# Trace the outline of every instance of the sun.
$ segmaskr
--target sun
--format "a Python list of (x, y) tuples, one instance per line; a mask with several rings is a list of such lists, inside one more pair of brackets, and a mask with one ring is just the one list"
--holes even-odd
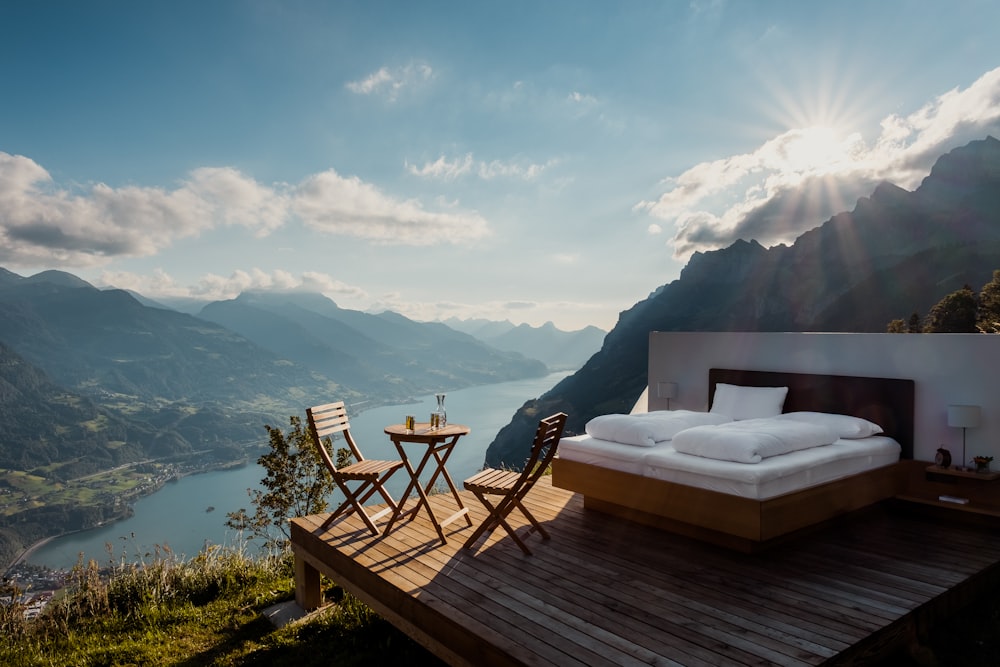
[(826, 125), (816, 125), (789, 131), (783, 135), (781, 143), (781, 153), (784, 159), (786, 170), (806, 174), (832, 173), (850, 168), (855, 165), (861, 140), (860, 135), (855, 132), (851, 133)]
[(832, 174), (855, 168), (865, 160), (866, 151), (862, 133), (870, 131), (872, 119), (870, 109), (878, 94), (863, 75), (860, 66), (837, 61), (815, 71), (799, 72), (794, 76), (761, 73), (759, 95), (752, 100), (767, 125), (760, 130), (769, 134), (780, 150), (773, 168), (803, 174)]

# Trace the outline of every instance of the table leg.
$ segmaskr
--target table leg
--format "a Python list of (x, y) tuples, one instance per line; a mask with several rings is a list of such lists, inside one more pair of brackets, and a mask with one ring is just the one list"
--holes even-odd
[[(426, 444), (425, 452), (415, 470), (413, 467), (402, 443), (394, 440), (396, 446), (404, 465), (411, 477), (411, 481), (406, 490), (398, 506), (398, 511), (394, 515), (385, 529), (384, 534), (388, 535), (396, 520), (405, 515), (409, 515), (409, 522), (414, 519), (422, 506), (426, 508), (430, 520), (443, 544), (447, 542), (443, 532), (442, 526), (435, 516), (424, 488), (419, 481), (427, 464), (435, 450), (437, 443)], [(406, 501), (414, 490), (418, 493), (418, 503), (412, 508), (407, 510), (403, 509)], [(431, 479), (435, 479), (438, 474), (436, 470)]]
[[(465, 516), (468, 525), (473, 526), (472, 521), (462, 501), (458, 491), (446, 468), (446, 463), (452, 452), (460, 436), (454, 436), (452, 439), (433, 449), (433, 453), (437, 463), (437, 467), (428, 484), (428, 488), (433, 488), (439, 474), (442, 475), (459, 509), (459, 511), (450, 516), (446, 521), (442, 522), (442, 526), (447, 524), (460, 516)], [(443, 451), (443, 455), (439, 454)]]
[[(414, 475), (415, 486), (420, 499), (417, 505), (414, 509), (414, 513), (410, 520), (414, 519), (417, 511), (422, 504), (426, 509), (429, 517), (443, 545), (447, 542), (443, 532), (443, 527), (438, 521), (430, 505), (428, 497), (424, 486), (419, 483), (419, 479), (431, 457), (434, 455), (437, 445), (435, 443), (427, 446), (426, 450), (418, 465)], [(432, 488), (433, 481), (439, 472), (435, 471), (428, 484), (428, 488)]]
[(383, 535), (388, 535), (396, 521), (404, 515), (409, 514), (415, 515), (420, 506), (421, 501), (419, 499), (416, 506), (409, 510), (405, 510), (406, 503), (414, 489), (419, 490), (419, 476), (415, 472), (411, 464), (401, 443), (393, 438), (393, 440), (401, 459), (410, 477), (410, 481), (405, 490), (397, 506), (397, 510), (393, 514), (384, 530)]

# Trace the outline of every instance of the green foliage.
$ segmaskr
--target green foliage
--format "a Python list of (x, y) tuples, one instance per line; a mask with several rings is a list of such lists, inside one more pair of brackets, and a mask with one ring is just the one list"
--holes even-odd
[(23, 590), (17, 586), (4, 579), (0, 579), (0, 603), (0, 636), (13, 643), (21, 640), (25, 635), (28, 625), (25, 615), (28, 608), (22, 600)]
[(294, 415), (289, 418), (290, 430), (287, 434), (280, 429), (265, 425), (268, 434), (270, 450), (259, 458), (258, 462), (267, 472), (261, 483), (265, 490), (254, 489), (248, 490), (255, 511), (251, 516), (244, 508), (227, 514), (226, 526), (262, 539), (267, 547), (281, 550), (286, 547), (290, 538), (288, 519), (295, 516), (303, 516), (323, 512), (327, 506), (326, 497), (332, 493), (335, 486), (324, 465), (311, 436), (303, 427), (301, 417)]
[(1000, 333), (1000, 270), (994, 270), (992, 280), (982, 287), (979, 297), (979, 310), (977, 323), (980, 330), (986, 333)]
[(946, 296), (933, 307), (928, 315), (924, 330), (928, 333), (974, 333), (978, 331), (976, 326), (978, 310), (978, 297), (969, 285)]
[(994, 270), (992, 280), (985, 284), (978, 296), (968, 284), (946, 296), (933, 306), (927, 317), (926, 322), (922, 324), (918, 313), (914, 312), (906, 324), (900, 319), (891, 320), (885, 330), (889, 333), (1000, 333), (1000, 270)]
[(0, 606), (0, 664), (12, 667), (43, 665), (126, 665), (183, 664), (193, 667), (203, 665), (292, 665), (296, 667), (381, 664), (442, 665), (434, 657), (371, 611), (367, 606), (333, 586), (325, 595), (336, 602), (324, 613), (277, 630), (262, 615), (272, 605), (292, 600), (294, 590), (291, 554), (253, 558), (236, 549), (212, 547), (187, 562), (164, 553), (147, 563), (119, 563), (101, 571), (93, 561), (75, 566), (69, 588), (36, 619), (25, 619), (23, 602)]

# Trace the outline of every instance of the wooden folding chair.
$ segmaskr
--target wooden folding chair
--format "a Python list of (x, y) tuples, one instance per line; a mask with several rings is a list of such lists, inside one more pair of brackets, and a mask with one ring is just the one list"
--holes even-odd
[[(351, 434), (344, 401), (307, 408), (308, 428), (323, 460), (337, 486), (344, 493), (346, 500), (321, 524), (324, 529), (339, 517), (348, 515), (353, 511), (357, 511), (363, 521), (373, 535), (380, 533), (374, 523), (380, 518), (397, 510), (397, 504), (383, 485), (395, 471), (403, 467), (403, 462), (399, 460), (387, 461), (365, 459)], [(338, 468), (333, 457), (333, 452), (327, 449), (323, 439), (332, 446), (330, 436), (342, 433), (356, 461), (347, 466)], [(370, 516), (364, 508), (364, 503), (377, 491), (389, 506)]]
[[(537, 530), (543, 539), (549, 539), (549, 535), (523, 504), (523, 500), (535, 483), (546, 471), (555, 455), (567, 417), (566, 413), (557, 413), (540, 421), (528, 460), (521, 472), (493, 469), (486, 469), (464, 481), (465, 489), (472, 492), (485, 506), (489, 514), (483, 522), (470, 536), (464, 544), (464, 548), (471, 548), (479, 538), (501, 525), (526, 555), (532, 555), (530, 551), (506, 520), (512, 510), (517, 507), (532, 525), (525, 536)], [(499, 500), (490, 503), (490, 496), (499, 496)]]

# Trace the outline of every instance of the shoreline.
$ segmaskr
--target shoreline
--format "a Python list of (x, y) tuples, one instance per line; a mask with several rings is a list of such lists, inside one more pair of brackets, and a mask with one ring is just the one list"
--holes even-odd
[[(124, 514), (105, 521), (98, 525), (83, 529), (73, 530), (50, 536), (38, 540), (21, 550), (15, 558), (7, 565), (0, 564), (4, 568), (2, 572), (5, 576), (12, 570), (26, 561), (37, 551), (55, 539), (97, 528), (122, 521), (130, 517), (132, 513), (132, 503), (129, 503), (129, 510)], [(238, 461), (221, 463), (202, 469), (188, 470), (175, 473), (148, 492), (137, 496), (134, 500), (151, 496), (163, 488), (165, 484), (177, 481), (185, 477), (209, 472), (233, 470), (241, 468), (249, 464), (248, 459)], [(58, 570), (63, 568), (49, 568), (54, 570)]]
[(53, 540), (57, 538), (70, 533), (65, 533), (61, 535), (55, 535), (43, 538), (38, 540), (22, 550), (18, 555), (4, 570), (5, 575), (29, 558), (33, 553)]

